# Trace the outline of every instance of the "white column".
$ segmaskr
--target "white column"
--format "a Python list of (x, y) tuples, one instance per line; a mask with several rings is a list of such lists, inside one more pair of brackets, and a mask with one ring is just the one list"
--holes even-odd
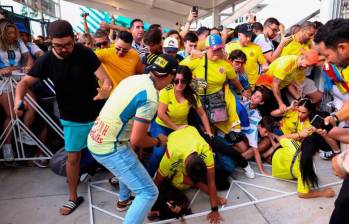
[(340, 12), (341, 0), (321, 0), (320, 9), (320, 21), (324, 23), (325, 23), (329, 20), (334, 19), (339, 17)]

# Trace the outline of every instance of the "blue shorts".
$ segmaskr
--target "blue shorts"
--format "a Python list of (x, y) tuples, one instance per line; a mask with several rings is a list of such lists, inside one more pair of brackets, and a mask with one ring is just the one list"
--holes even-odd
[(79, 152), (83, 149), (87, 147), (87, 138), (90, 131), (94, 123), (94, 122), (85, 123), (81, 123), (63, 120), (64, 119), (60, 119), (60, 121), (63, 127), (64, 135), (65, 147), (65, 151), (70, 152)]

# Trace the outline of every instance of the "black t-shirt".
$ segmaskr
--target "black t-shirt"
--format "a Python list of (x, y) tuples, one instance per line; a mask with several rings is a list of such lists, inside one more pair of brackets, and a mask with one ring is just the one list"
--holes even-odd
[(47, 52), (46, 54), (38, 59), (28, 74), (28, 75), (42, 79), (49, 78), (51, 79), (55, 86), (56, 96), (59, 107), (61, 118), (68, 121), (79, 122), (84, 123), (94, 121), (98, 115), (105, 101), (94, 101), (93, 99), (97, 94), (98, 82), (94, 73), (101, 64), (100, 62), (92, 50), (81, 45), (77, 44), (74, 48), (72, 55), (68, 58), (62, 60), (57, 58), (52, 51)]

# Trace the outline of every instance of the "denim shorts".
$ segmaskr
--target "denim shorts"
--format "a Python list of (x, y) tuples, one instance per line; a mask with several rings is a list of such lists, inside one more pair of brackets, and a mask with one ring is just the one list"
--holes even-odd
[(63, 127), (64, 135), (65, 147), (65, 151), (70, 152), (79, 152), (83, 149), (87, 147), (87, 138), (90, 131), (94, 123), (94, 122), (85, 123), (81, 123), (63, 120), (64, 119), (60, 119), (60, 121)]

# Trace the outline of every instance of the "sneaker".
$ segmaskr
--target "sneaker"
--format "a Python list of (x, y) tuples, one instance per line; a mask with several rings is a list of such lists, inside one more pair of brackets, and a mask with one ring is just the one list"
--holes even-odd
[(14, 160), (14, 156), (13, 152), (12, 147), (10, 144), (6, 144), (4, 145), (3, 146), (2, 151), (4, 160), (7, 161), (12, 161)]
[(80, 180), (81, 184), (82, 183), (86, 180), (87, 180), (87, 179), (89, 175), (88, 173), (83, 173), (82, 175), (81, 173)]
[(321, 159), (326, 160), (328, 160), (332, 158), (333, 154), (333, 152), (331, 151), (324, 151), (320, 149), (319, 151), (319, 155)]
[(255, 178), (255, 174), (253, 169), (251, 168), (249, 164), (244, 168), (243, 168), (245, 172), (246, 177), (250, 178), (251, 179)]
[[(47, 159), (40, 159), (39, 160), (35, 160), (31, 161), (38, 167), (41, 168), (47, 168), (48, 166), (49, 160)], [(40, 155), (37, 157), (44, 157), (44, 155)]]
[(133, 199), (134, 201), (134, 196), (130, 196), (127, 200), (123, 201), (118, 201), (116, 205), (116, 210), (120, 212), (126, 211), (132, 203)]
[(21, 137), (16, 140), (23, 142), (22, 143), (24, 144), (34, 146), (32, 145), (36, 145), (36, 143), (33, 139), (29, 134), (25, 132), (21, 132)]

